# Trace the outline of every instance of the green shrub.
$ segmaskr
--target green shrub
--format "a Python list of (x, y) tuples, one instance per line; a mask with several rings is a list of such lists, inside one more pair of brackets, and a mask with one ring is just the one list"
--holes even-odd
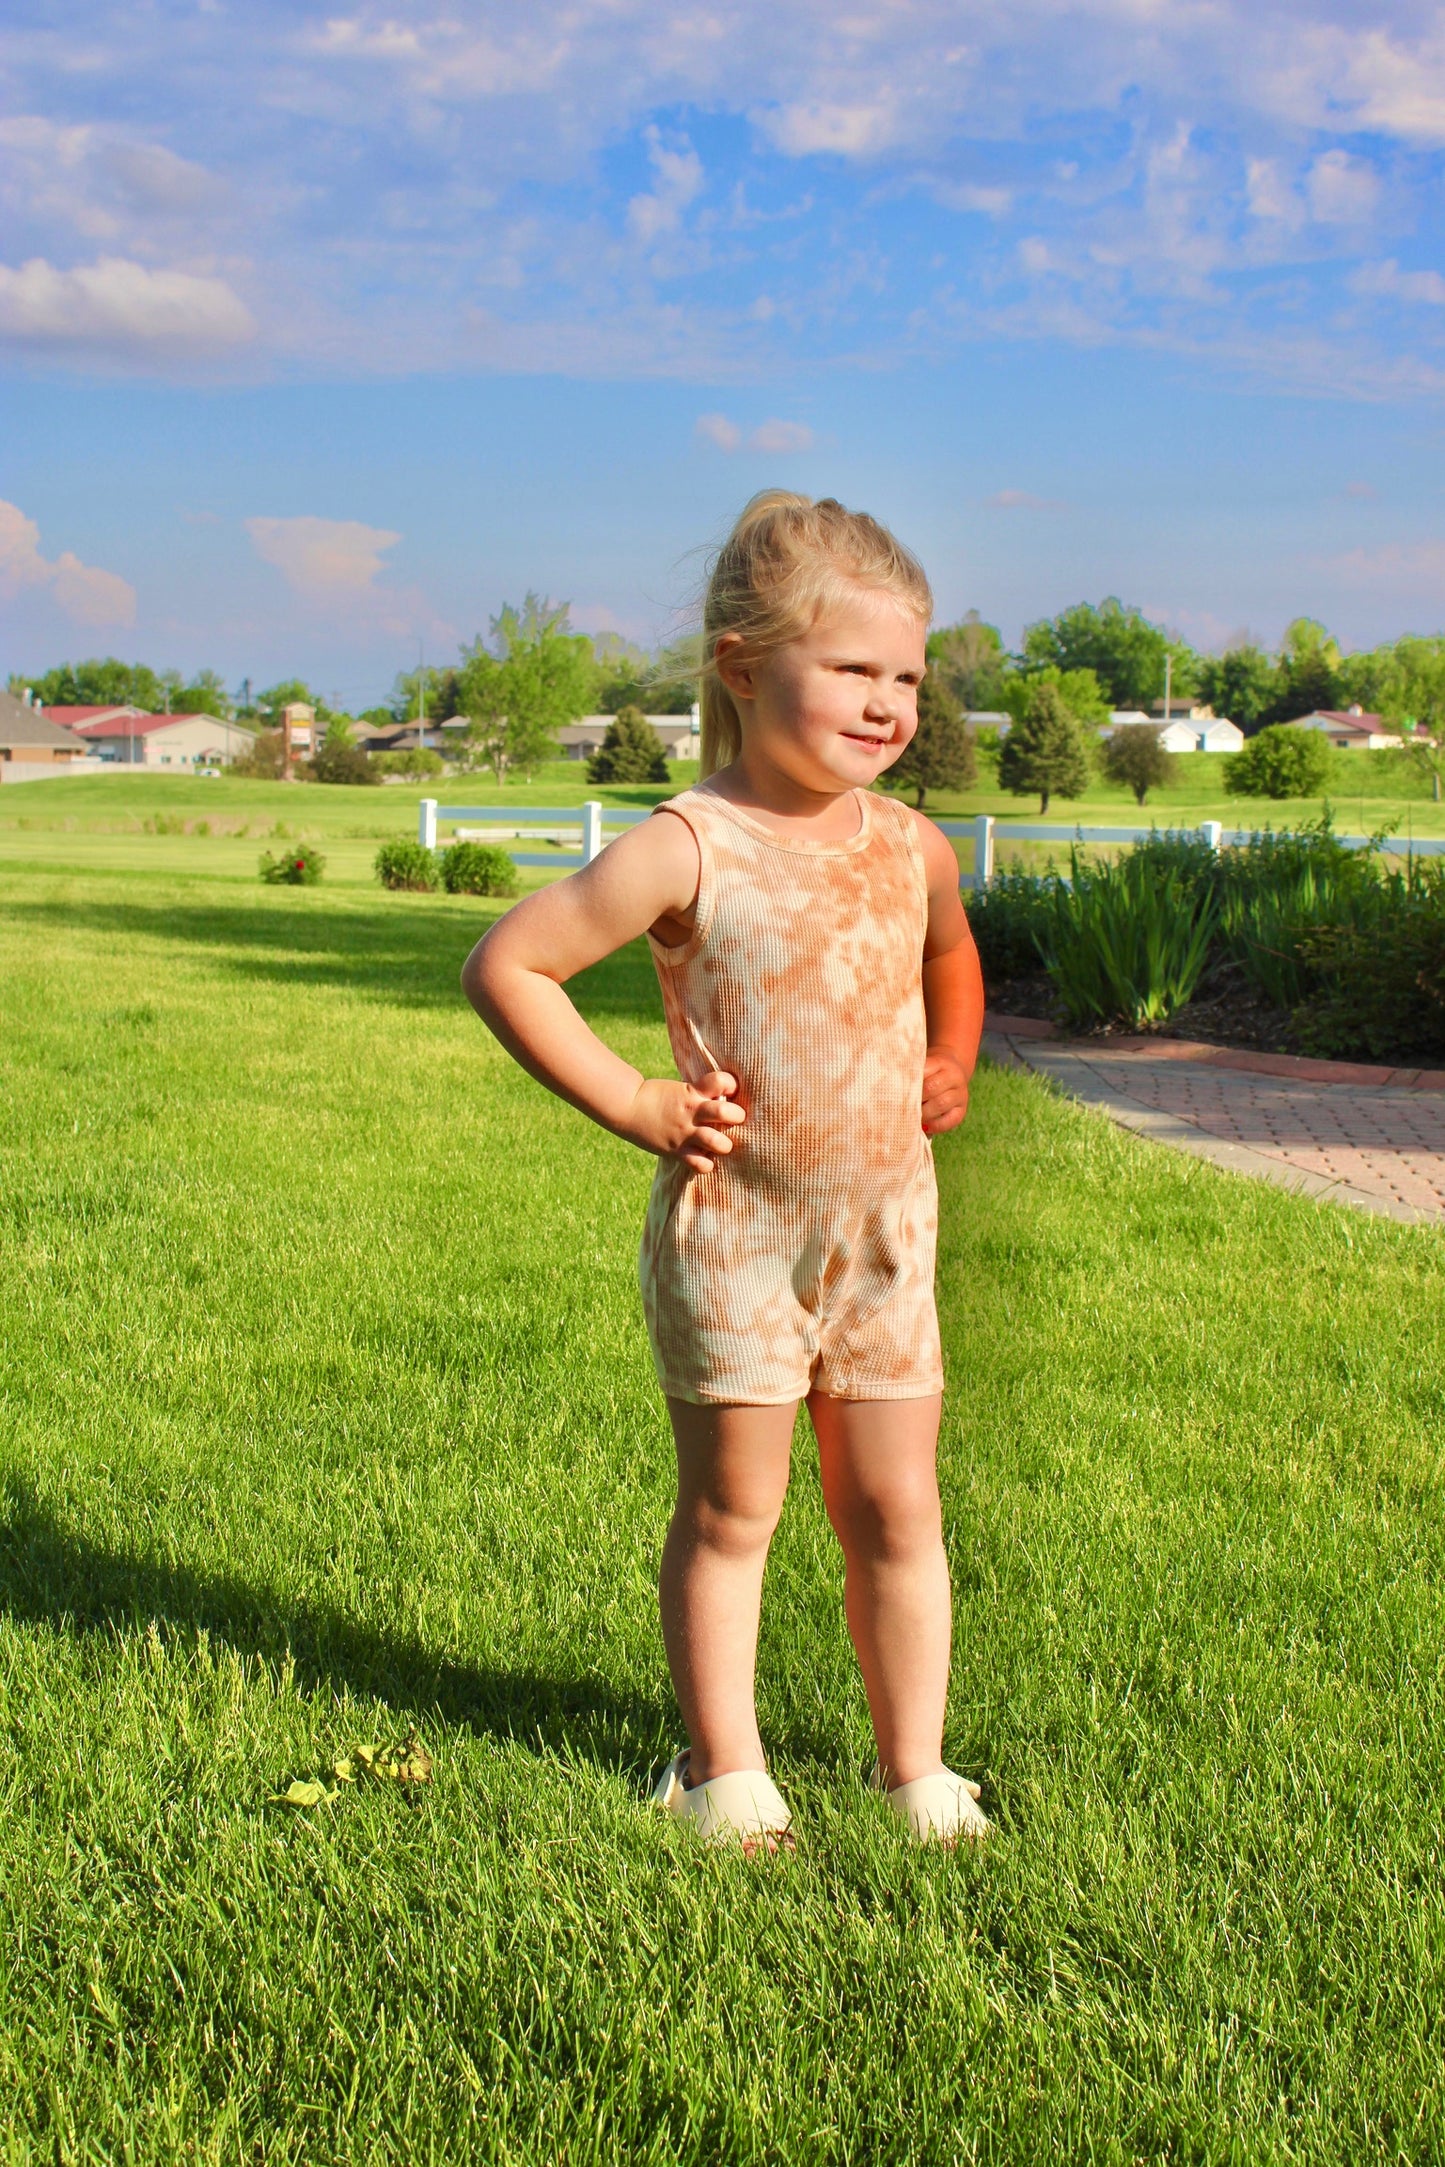
[(1328, 781), (1332, 765), (1332, 747), (1321, 732), (1290, 723), (1266, 727), (1224, 762), (1225, 787), (1229, 794), (1277, 799), (1307, 797), (1321, 794)]
[(440, 753), (431, 747), (411, 747), (371, 756), (378, 778), (385, 775), (393, 775), (406, 779), (434, 779), (446, 773), (446, 763)]
[(1295, 1014), (1296, 1030), (1308, 1051), (1324, 1056), (1365, 1055), (1381, 1061), (1445, 1061), (1445, 867), (1413, 861), (1406, 868), (1372, 880), (1368, 892), (1356, 897), (1349, 921), (1315, 926), (1301, 935), (1301, 946), (1315, 989)]
[(1130, 788), (1140, 808), (1144, 806), (1150, 788), (1166, 786), (1177, 777), (1177, 758), (1162, 745), (1162, 727), (1145, 724), (1122, 724), (1115, 727), (1100, 749), (1100, 765), (1105, 776), (1111, 781)]
[(591, 783), (668, 782), (669, 773), (664, 747), (654, 728), (639, 707), (624, 706), (609, 725), (598, 752), (588, 764), (588, 778)]
[(1209, 956), (1218, 907), (1210, 893), (1191, 886), (1178, 871), (1162, 870), (1147, 854), (1131, 852), (1113, 863), (1091, 866), (1073, 851), (1071, 884), (1059, 883), (1053, 896), (1050, 923), (1041, 940), (1046, 967), (1070, 1024), (1079, 1026), (1122, 1019), (1137, 1027), (1163, 1023), (1191, 998)]
[(285, 772), (284, 740), (280, 730), (265, 730), (257, 734), (249, 750), (230, 764), (228, 772), (231, 776), (245, 779), (274, 780), (283, 779)]
[(374, 861), (374, 870), (382, 885), (389, 890), (418, 892), (435, 890), (439, 886), (440, 872), (436, 853), (419, 842), (407, 840), (385, 842), (378, 851)]
[(1061, 882), (1052, 868), (1040, 875), (1016, 869), (997, 872), (987, 885), (965, 893), (964, 902), (986, 980), (1001, 981), (1037, 973), (1042, 967), (1041, 939), (1052, 920), (1053, 898)]
[(1359, 923), (1361, 913), (1373, 914), (1379, 866), (1374, 851), (1352, 851), (1333, 833), (1328, 805), (1319, 820), (1294, 833), (1259, 832), (1218, 860), (1221, 942), (1259, 992), (1280, 1010), (1292, 1010), (1310, 996), (1316, 974), (1307, 952), (1306, 936), (1321, 926)]
[(517, 885), (516, 868), (507, 852), (501, 846), (458, 841), (441, 853), (441, 876), (448, 893), (503, 896), (515, 894)]
[(311, 885), (320, 881), (326, 860), (313, 844), (297, 843), (278, 856), (263, 852), (260, 861), (260, 875), (263, 881), (272, 884)]

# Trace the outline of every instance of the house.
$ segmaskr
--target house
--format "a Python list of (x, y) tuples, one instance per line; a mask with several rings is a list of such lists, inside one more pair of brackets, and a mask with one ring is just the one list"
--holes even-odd
[(965, 715), (965, 723), (970, 731), (992, 730), (999, 738), (1006, 736), (1011, 728), (1012, 717), (1005, 711), (968, 710)]
[(132, 709), (104, 710), (94, 719), (76, 724), (75, 735), (108, 764), (181, 771), (226, 765), (251, 750), (255, 734), (243, 725), (201, 713), (155, 715)]
[[(404, 723), (382, 724), (358, 724), (356, 734), (357, 747), (369, 754), (418, 749), (445, 751), (452, 749), (456, 739), (471, 725), (468, 717), (454, 717), (436, 724), (429, 717), (422, 725), (415, 719)], [(442, 733), (451, 732), (450, 739)]]
[(1136, 709), (1111, 712), (1110, 725), (1099, 733), (1106, 738), (1117, 728), (1145, 726), (1157, 729), (1163, 750), (1177, 754), (1238, 751), (1244, 743), (1244, 734), (1232, 720), (1215, 716), (1211, 708), (1184, 701), (1170, 701), (1168, 721), (1164, 717), (1164, 702), (1156, 702), (1152, 715)]
[(87, 747), (73, 732), (59, 723), (26, 695), (22, 700), (7, 692), (0, 692), (0, 761), (7, 766), (34, 768), (68, 767), (72, 761), (85, 755)]
[[(649, 714), (646, 718), (661, 741), (665, 755), (672, 761), (698, 757), (699, 735), (698, 709), (694, 708), (691, 715)], [(603, 714), (584, 717), (576, 723), (562, 727), (556, 735), (564, 757), (576, 760), (590, 760), (600, 748), (608, 728), (615, 720), (615, 716)]]
[(1383, 716), (1363, 711), (1358, 704), (1344, 711), (1319, 710), (1294, 719), (1294, 726), (1316, 730), (1325, 735), (1331, 744), (1345, 750), (1375, 750), (1401, 747), (1405, 741), (1403, 734), (1387, 730)]

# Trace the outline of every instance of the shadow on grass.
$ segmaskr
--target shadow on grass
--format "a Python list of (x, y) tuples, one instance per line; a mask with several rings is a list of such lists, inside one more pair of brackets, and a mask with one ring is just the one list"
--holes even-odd
[[(472, 946), (502, 912), (500, 902), (467, 918), (420, 897), (401, 895), (339, 910), (306, 901), (241, 901), (166, 908), (130, 902), (111, 903), (94, 900), (15, 902), (11, 907), (12, 922), (95, 932), (107, 942), (150, 939), (208, 949), (219, 973), (289, 985), (335, 987), (401, 1007), (462, 1009), (459, 972)], [(570, 982), (578, 1007), (589, 1017), (621, 1016), (636, 1021), (659, 1021), (663, 1010), (646, 944), (638, 940)]]
[(534, 1752), (588, 1760), (641, 1782), (674, 1747), (678, 1720), (669, 1700), (628, 1698), (593, 1680), (472, 1666), (444, 1657), (414, 1638), (386, 1633), (325, 1604), (280, 1601), (234, 1578), (99, 1547), (64, 1526), (26, 1486), (11, 1479), (0, 1535), (0, 1608), (14, 1619), (107, 1637), (152, 1624), (179, 1637), (204, 1632), (211, 1641), (279, 1668), (289, 1660), (302, 1690), (347, 1693), (385, 1705), (397, 1726), (434, 1721), (521, 1745)]

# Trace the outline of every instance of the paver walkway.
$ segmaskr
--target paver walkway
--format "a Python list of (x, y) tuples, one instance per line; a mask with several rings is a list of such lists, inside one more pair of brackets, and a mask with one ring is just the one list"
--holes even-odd
[(1325, 1199), (1404, 1220), (1445, 1222), (1445, 1078), (1245, 1054), (1166, 1041), (1065, 1041), (1021, 1019), (991, 1016), (984, 1046), (994, 1058), (1029, 1067), (1136, 1132), (1242, 1172)]

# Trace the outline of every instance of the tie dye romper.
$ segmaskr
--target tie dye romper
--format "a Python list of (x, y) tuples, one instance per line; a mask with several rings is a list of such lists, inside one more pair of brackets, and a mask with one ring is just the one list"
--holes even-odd
[(702, 862), (693, 934), (673, 947), (650, 937), (678, 1073), (694, 1085), (712, 1069), (734, 1074), (746, 1116), (731, 1153), (702, 1175), (673, 1160), (660, 1161), (651, 1194), (639, 1264), (645, 1313), (664, 1393), (691, 1402), (778, 1405), (817, 1391), (839, 1398), (880, 1400), (924, 1397), (942, 1388), (941, 1358), (933, 1290), (937, 1205), (931, 1146), (921, 1127), (921, 1081), (927, 1041), (921, 970), (927, 911), (926, 871), (909, 812), (894, 801), (858, 790), (859, 830), (841, 843), (781, 834), (704, 785), (667, 803), (695, 834)]

